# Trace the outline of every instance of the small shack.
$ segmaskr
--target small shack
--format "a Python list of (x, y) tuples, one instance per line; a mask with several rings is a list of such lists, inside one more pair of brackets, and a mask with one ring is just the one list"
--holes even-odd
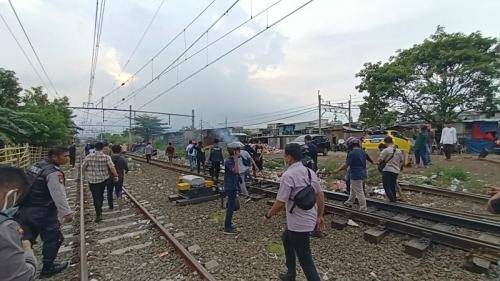
[(464, 121), (465, 127), (465, 133), (467, 137), (466, 141), (467, 149), (468, 153), (479, 153), (486, 149), (491, 149), (495, 146), (494, 142), (498, 137), (500, 133), (499, 124), (499, 120), (495, 119), (482, 119), (480, 120), (476, 120)]

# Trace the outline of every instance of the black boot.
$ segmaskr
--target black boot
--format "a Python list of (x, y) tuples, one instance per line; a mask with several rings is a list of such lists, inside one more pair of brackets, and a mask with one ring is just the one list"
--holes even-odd
[(40, 274), (40, 278), (47, 278), (59, 273), (66, 269), (69, 265), (69, 261), (63, 261), (65, 262), (60, 262), (44, 263), (42, 270)]
[(295, 280), (295, 275), (292, 275), (288, 273), (280, 273), (279, 275), (279, 279), (282, 281), (295, 281), (296, 279)]
[(96, 215), (95, 222), (96, 223), (98, 223), (102, 221), (102, 216), (103, 215), (100, 214)]

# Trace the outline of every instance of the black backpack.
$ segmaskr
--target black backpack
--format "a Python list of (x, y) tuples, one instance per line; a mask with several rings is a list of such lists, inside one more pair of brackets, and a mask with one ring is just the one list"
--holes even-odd
[(301, 209), (305, 210), (309, 210), (313, 208), (315, 206), (316, 202), (316, 193), (313, 187), (312, 186), (311, 174), (311, 170), (307, 168), (306, 167), (308, 174), (309, 182), (308, 182), (306, 187), (301, 190), (296, 194), (292, 200), (293, 204), (289, 212), (290, 213), (292, 213), (295, 207), (296, 206), (297, 206)]

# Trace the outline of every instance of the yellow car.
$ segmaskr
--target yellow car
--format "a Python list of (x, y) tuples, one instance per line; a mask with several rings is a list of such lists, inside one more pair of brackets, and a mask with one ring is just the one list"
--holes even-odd
[(401, 150), (407, 154), (410, 152), (412, 146), (412, 142), (407, 138), (403, 136), (400, 132), (392, 130), (388, 130), (386, 131), (378, 131), (374, 132), (364, 139), (362, 145), (363, 149), (368, 150), (378, 150), (379, 143), (384, 143), (384, 137), (391, 136), (395, 145)]

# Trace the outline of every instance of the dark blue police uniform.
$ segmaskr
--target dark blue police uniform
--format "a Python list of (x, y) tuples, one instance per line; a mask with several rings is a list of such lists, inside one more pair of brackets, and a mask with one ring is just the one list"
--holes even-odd
[(19, 205), (19, 209), (15, 218), (24, 229), (23, 240), (29, 240), (34, 243), (39, 234), (43, 242), (43, 249), (42, 251), (44, 268), (50, 268), (53, 264), (64, 238), (60, 228), (60, 224), (58, 218), (57, 208), (51, 196), (47, 182), (47, 176), (53, 173), (58, 172), (62, 174), (64, 180), (64, 175), (58, 166), (49, 162), (44, 160), (32, 166), (28, 172), (34, 181), (31, 186), (28, 193)]

